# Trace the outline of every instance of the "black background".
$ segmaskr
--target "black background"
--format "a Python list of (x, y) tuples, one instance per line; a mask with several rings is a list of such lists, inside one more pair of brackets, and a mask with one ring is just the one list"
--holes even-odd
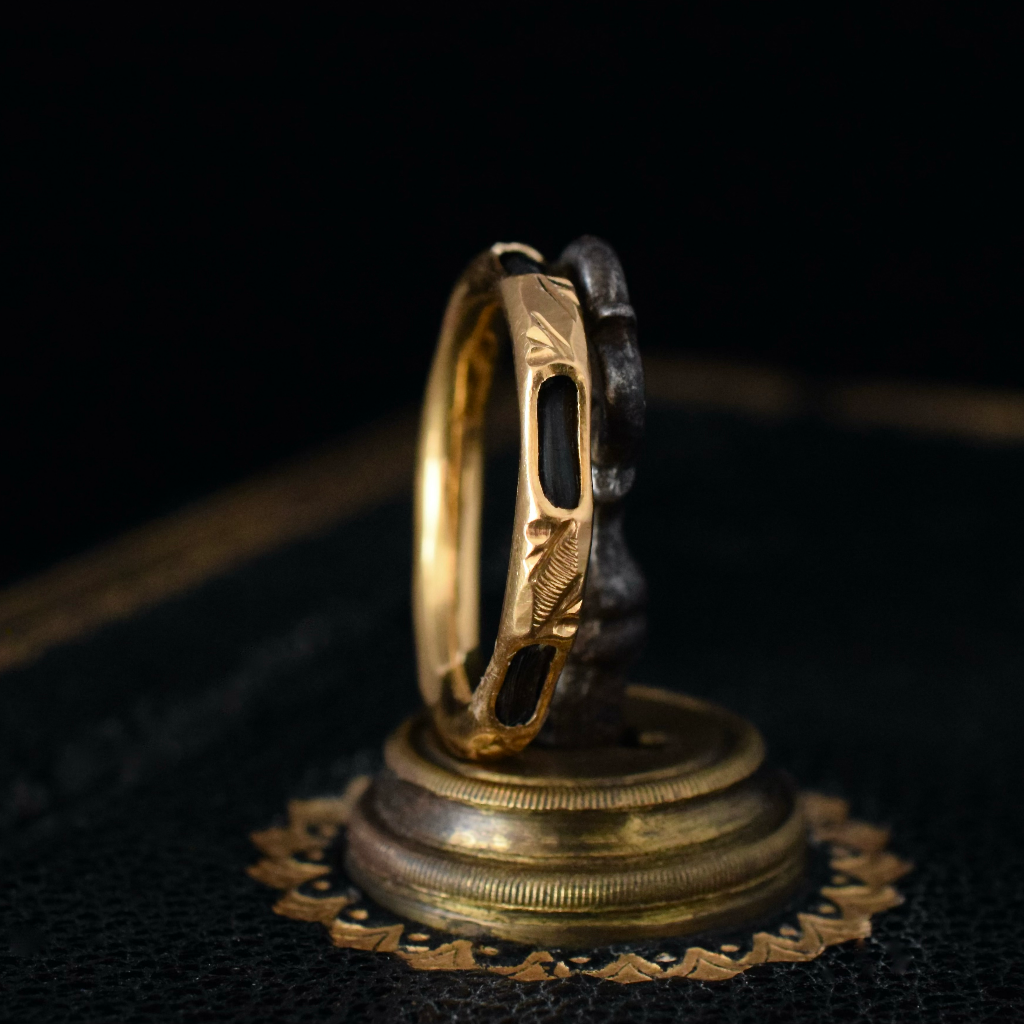
[(1024, 373), (1018, 337), (1010, 160), (1018, 124), (1005, 45), (1019, 36), (1019, 11), (968, 23), (916, 6), (875, 18), (839, 14), (784, 18), (767, 9), (696, 14), (675, 7), (552, 9), (537, 5), (439, 14), (381, 5), (370, 13), (309, 13), (272, 22), (214, 7), (187, 16), (163, 12), (52, 14), (11, 30), (8, 203), (15, 215), (15, 259), (0, 395), (4, 479), (0, 581), (9, 581), (419, 396), (447, 290), (468, 257), (497, 239), (526, 240), (552, 255), (580, 232), (600, 233), (617, 247), (627, 269), (646, 351), (683, 350), (764, 362), (811, 374), (883, 375), (1020, 387)]

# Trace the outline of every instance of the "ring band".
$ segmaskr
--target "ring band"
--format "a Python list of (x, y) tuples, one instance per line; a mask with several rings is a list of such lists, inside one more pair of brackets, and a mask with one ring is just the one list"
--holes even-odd
[[(498, 244), (475, 259), (456, 284), (445, 314), (424, 400), (415, 489), (413, 600), (420, 690), (442, 740), (454, 755), (479, 760), (501, 757), (522, 749), (534, 738), (544, 722), (554, 688), (577, 631), (590, 546), (593, 512), (590, 458), (591, 387), (587, 343), (575, 289), (568, 280), (543, 274), (541, 254), (522, 244)], [(520, 420), (520, 462), (510, 565), (496, 643), (486, 669), (479, 671), (479, 566), (483, 487), (483, 426), (500, 330), (499, 310), (503, 310), (512, 344)]]

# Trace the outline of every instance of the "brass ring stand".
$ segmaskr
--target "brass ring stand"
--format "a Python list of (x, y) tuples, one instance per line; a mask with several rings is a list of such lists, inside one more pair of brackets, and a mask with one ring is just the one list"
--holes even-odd
[[(627, 331), (632, 312), (614, 253), (595, 240), (582, 240), (565, 277), (548, 275), (534, 251), (522, 246), (498, 246), (472, 264), (452, 295), (428, 389), (418, 471), (414, 593), (421, 688), (429, 713), (403, 725), (386, 745), (386, 766), (354, 810), (348, 828), (346, 871), (376, 902), (403, 916), (452, 933), (567, 946), (694, 932), (755, 917), (786, 898), (802, 877), (806, 830), (791, 787), (763, 762), (764, 746), (753, 726), (710, 704), (648, 688), (625, 689), (620, 679), (635, 645), (637, 608), (620, 599), (637, 578), (617, 530), (614, 509), (632, 481), (632, 468), (616, 433), (615, 388), (640, 368)], [(476, 641), (478, 546), (482, 472), (480, 434), (499, 308), (504, 308), (516, 361), (521, 414), (521, 454), (516, 523), (502, 622), (493, 658), (477, 684), (469, 668)], [(545, 448), (537, 395), (545, 380), (561, 375), (573, 381), (577, 478), (573, 509), (552, 500), (541, 465)], [(544, 725), (564, 663), (563, 705), (579, 705), (568, 717), (582, 720), (603, 699), (617, 720), (609, 737), (583, 735), (574, 742), (531, 743)], [(595, 401), (594, 502), (590, 498), (590, 364), (604, 388)], [(513, 670), (518, 654), (545, 648), (553, 653), (528, 682)], [(518, 718), (502, 722), (501, 701), (514, 685)], [(583, 598), (588, 551), (593, 564)]]
[[(527, 983), (581, 975), (627, 984), (663, 979), (723, 980), (770, 961), (811, 961), (831, 945), (870, 936), (872, 915), (902, 902), (892, 883), (911, 867), (886, 850), (886, 830), (849, 818), (843, 801), (813, 793), (797, 798), (785, 777), (765, 764), (764, 742), (752, 724), (705, 701), (624, 682), (645, 635), (645, 583), (623, 540), (621, 500), (631, 487), (644, 416), (643, 383), (631, 306), (616, 256), (603, 242), (585, 237), (569, 246), (549, 273), (536, 251), (520, 245), (497, 246), (471, 264), (449, 303), (425, 405), (417, 482), (414, 598), (421, 691), (427, 708), (390, 736), (381, 773), (353, 778), (343, 794), (289, 803), (287, 823), (252, 835), (263, 856), (249, 874), (283, 893), (273, 909), (281, 915), (326, 926), (336, 947), (392, 954), (419, 971), (480, 971)], [(498, 640), (486, 668), (476, 650), (483, 415), (502, 323), (504, 313), (515, 358), (520, 403), (521, 457), (512, 556)], [(562, 377), (562, 402), (544, 410), (541, 391), (546, 381)], [(545, 450), (561, 468), (542, 465)]]
[(621, 939), (685, 934), (757, 916), (786, 899), (798, 881), (804, 865), (804, 825), (786, 781), (761, 766), (764, 745), (751, 725), (709, 704), (650, 688), (631, 687), (626, 702), (627, 720), (641, 736), (671, 737), (655, 745), (561, 752), (532, 747), (490, 769), (446, 756), (423, 718), (406, 723), (386, 744), (387, 768), (354, 811), (348, 827), (347, 871), (374, 900), (403, 916), (452, 933), (566, 947), (592, 946)]

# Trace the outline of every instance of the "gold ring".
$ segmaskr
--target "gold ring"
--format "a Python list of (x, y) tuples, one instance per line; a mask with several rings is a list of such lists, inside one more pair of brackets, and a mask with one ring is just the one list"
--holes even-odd
[[(500, 757), (525, 748), (541, 728), (558, 678), (577, 631), (590, 545), (593, 514), (590, 457), (591, 386), (587, 344), (578, 300), (572, 282), (543, 273), (541, 255), (527, 245), (498, 244), (475, 259), (456, 283), (444, 316), (424, 402), (416, 472), (413, 595), (420, 690), (442, 740), (455, 756), (478, 760)], [(510, 564), (496, 643), (485, 669), (479, 653), (479, 567), (483, 485), (483, 427), (501, 326), (498, 310), (503, 310), (512, 346), (520, 419), (520, 461)]]

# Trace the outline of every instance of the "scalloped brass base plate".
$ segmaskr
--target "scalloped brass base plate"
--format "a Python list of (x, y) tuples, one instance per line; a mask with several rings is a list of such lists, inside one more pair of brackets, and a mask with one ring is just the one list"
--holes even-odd
[[(425, 720), (411, 720), (395, 733), (384, 750), (388, 767), (373, 780), (361, 776), (339, 797), (291, 802), (288, 825), (252, 835), (265, 857), (248, 871), (255, 879), (286, 892), (273, 909), (282, 915), (325, 924), (335, 945), (393, 954), (419, 970), (483, 970), (526, 981), (582, 974), (626, 983), (673, 977), (719, 980), (771, 960), (811, 960), (831, 945), (869, 935), (871, 915), (902, 902), (891, 884), (911, 866), (886, 851), (886, 831), (848, 818), (844, 802), (810, 793), (797, 800), (783, 777), (762, 767), (764, 747), (754, 727), (714, 705), (650, 688), (632, 687), (627, 710), (637, 742), (620, 748), (583, 752), (528, 750), (493, 767), (454, 761), (439, 748)], [(613, 956), (599, 946), (632, 939), (632, 951)], [(703, 940), (690, 946), (678, 937), (699, 933)]]
[(273, 907), (274, 912), (294, 920), (323, 924), (335, 946), (392, 955), (418, 971), (473, 971), (502, 975), (516, 981), (537, 982), (579, 975), (626, 984), (672, 979), (724, 981), (762, 963), (813, 961), (831, 946), (871, 936), (871, 917), (904, 902), (893, 883), (912, 869), (911, 864), (886, 850), (890, 834), (883, 828), (850, 818), (844, 800), (815, 793), (803, 793), (801, 800), (810, 843), (824, 854), (824, 877), (768, 930), (739, 929), (715, 943), (687, 945), (679, 942), (644, 943), (641, 951), (613, 953), (607, 950), (530, 949), (505, 943), (456, 938), (399, 918), (368, 901), (351, 883), (340, 864), (330, 862), (329, 853), (371, 780), (364, 775), (352, 780), (343, 796), (290, 802), (287, 825), (253, 833), (252, 838), (263, 857), (246, 871), (266, 886), (284, 891)]

